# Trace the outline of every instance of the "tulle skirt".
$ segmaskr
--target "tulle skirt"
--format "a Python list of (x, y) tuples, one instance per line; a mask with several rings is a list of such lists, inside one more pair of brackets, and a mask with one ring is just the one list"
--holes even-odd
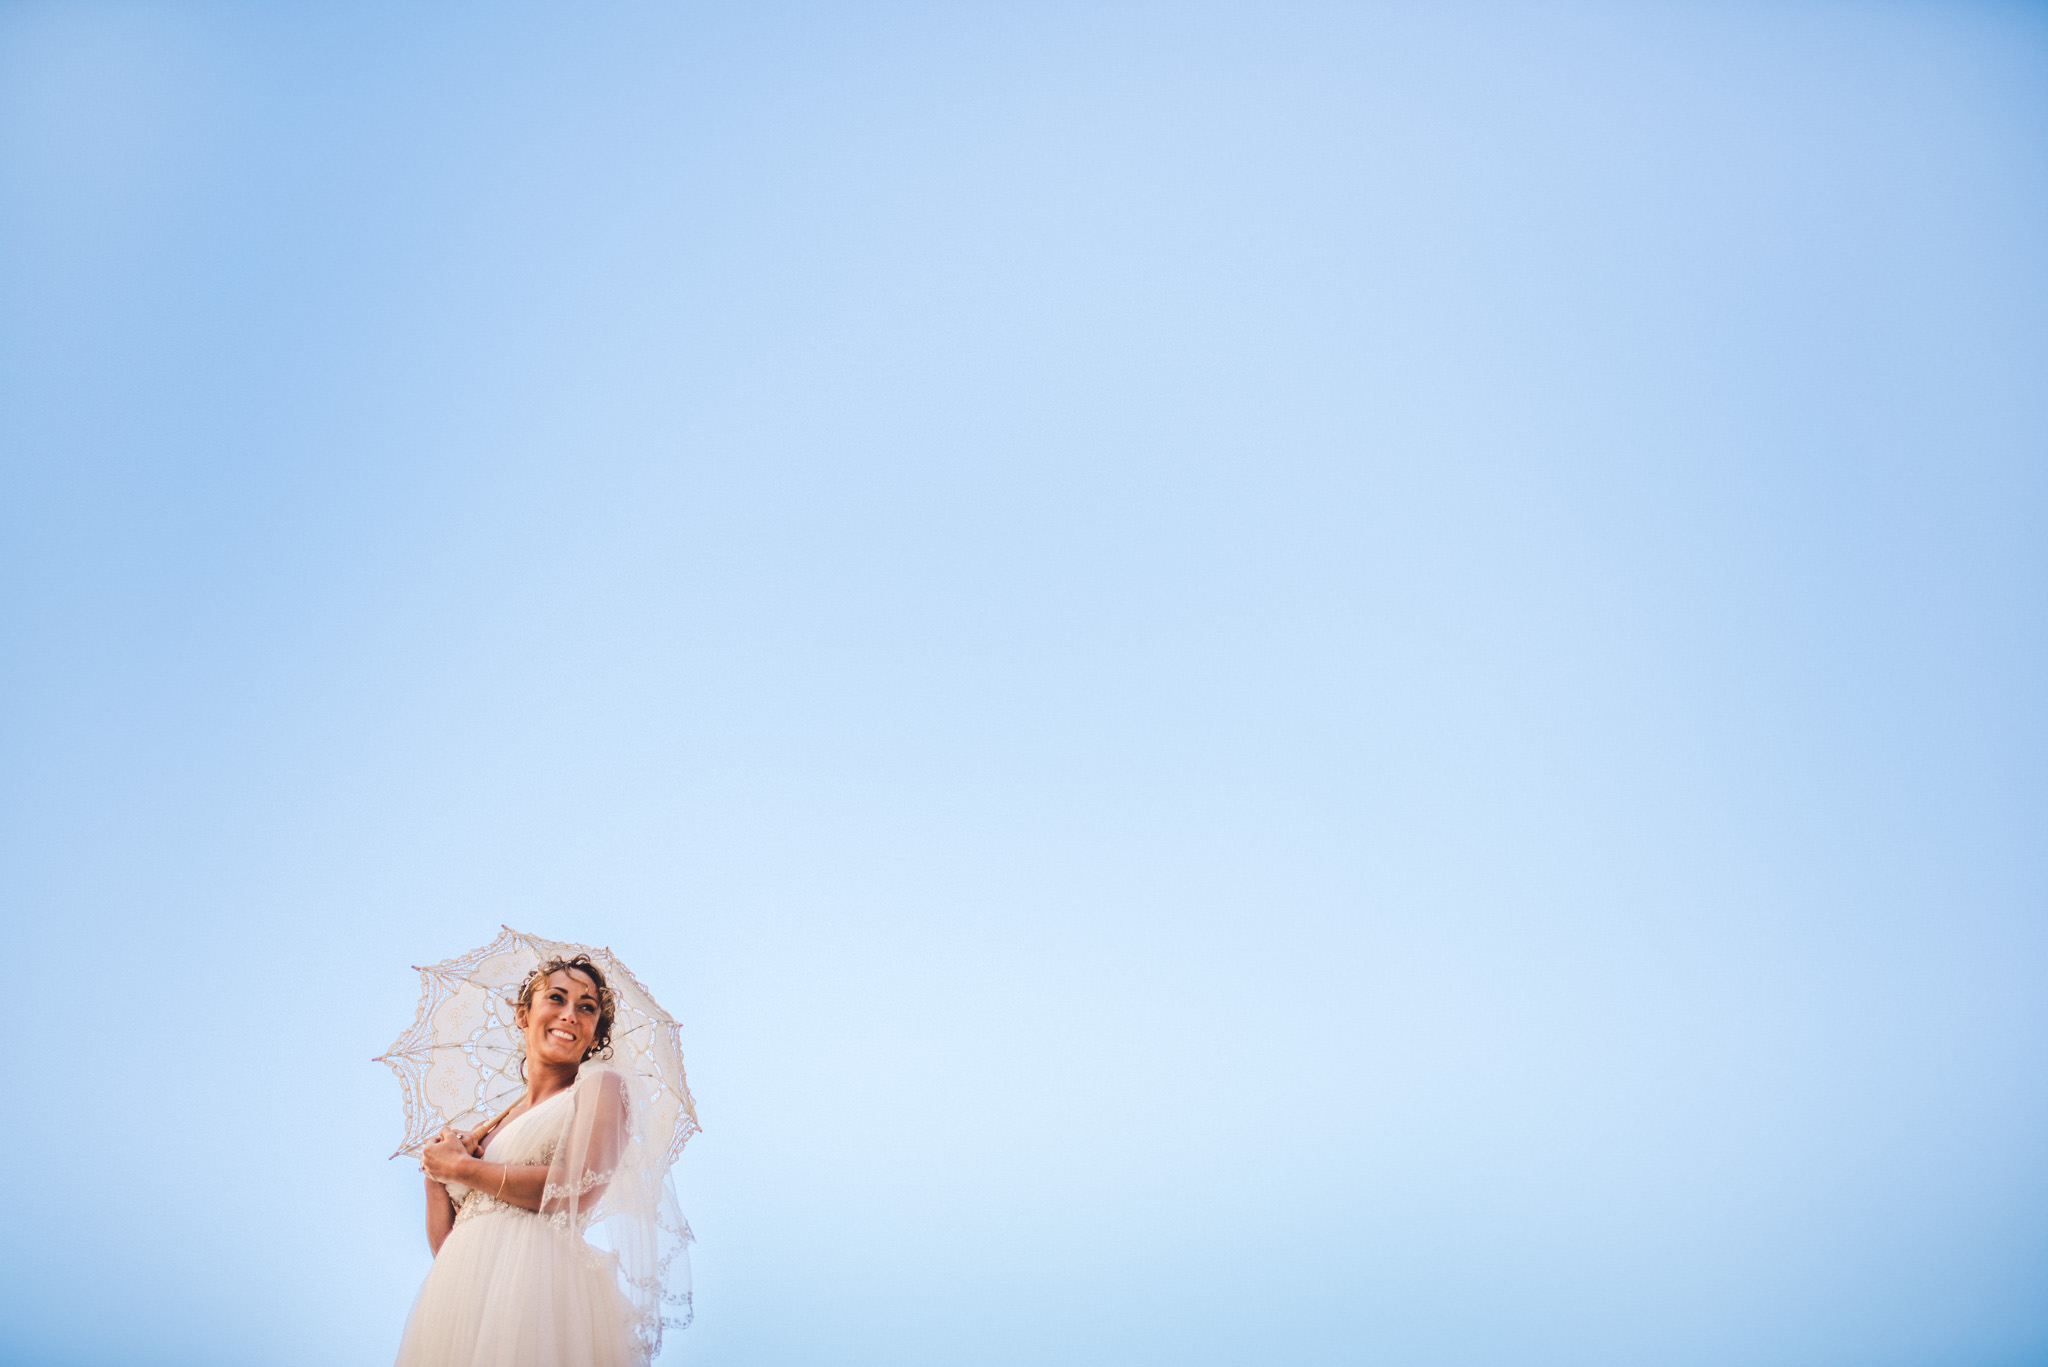
[(514, 1208), (498, 1208), (461, 1222), (447, 1236), (421, 1289), (406, 1328), (395, 1367), (637, 1367), (643, 1358), (631, 1328), (631, 1311), (602, 1255), (581, 1237), (533, 1213)]

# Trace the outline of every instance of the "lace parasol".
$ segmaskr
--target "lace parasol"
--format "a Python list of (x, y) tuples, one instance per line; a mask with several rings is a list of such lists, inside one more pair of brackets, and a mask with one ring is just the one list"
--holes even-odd
[(610, 1065), (631, 1080), (640, 1108), (636, 1126), (667, 1169), (699, 1126), (685, 1076), (678, 1025), (609, 949), (548, 940), (504, 927), (493, 942), (443, 962), (421, 967), (422, 993), (415, 1021), (377, 1061), (386, 1063), (399, 1075), (404, 1095), (406, 1135), (393, 1156), (416, 1154), (444, 1125), (471, 1131), (513, 1103), (526, 1087), (521, 1073), (522, 1037), (514, 1019), (513, 999), (527, 976), (545, 959), (587, 954), (604, 974), (617, 999)]

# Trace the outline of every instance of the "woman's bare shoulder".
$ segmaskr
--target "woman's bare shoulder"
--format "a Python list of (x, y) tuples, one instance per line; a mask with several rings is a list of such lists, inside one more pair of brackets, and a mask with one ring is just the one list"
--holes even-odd
[(577, 1090), (596, 1098), (625, 1102), (628, 1092), (626, 1080), (616, 1068), (605, 1066), (594, 1068), (586, 1068), (577, 1080)]

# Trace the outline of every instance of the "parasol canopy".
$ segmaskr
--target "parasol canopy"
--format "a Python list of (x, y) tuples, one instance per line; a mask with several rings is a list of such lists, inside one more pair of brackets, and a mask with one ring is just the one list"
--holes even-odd
[(546, 959), (586, 954), (601, 969), (617, 1000), (610, 1065), (641, 1082), (632, 1089), (643, 1101), (639, 1129), (667, 1169), (699, 1128), (684, 1071), (679, 1026), (609, 949), (555, 941), (504, 928), (492, 943), (420, 969), (422, 993), (415, 1021), (378, 1060), (396, 1071), (403, 1089), (406, 1134), (393, 1156), (416, 1154), (444, 1126), (471, 1131), (513, 1103), (526, 1088), (522, 1074), (523, 1040), (515, 1019), (514, 1000), (526, 977)]

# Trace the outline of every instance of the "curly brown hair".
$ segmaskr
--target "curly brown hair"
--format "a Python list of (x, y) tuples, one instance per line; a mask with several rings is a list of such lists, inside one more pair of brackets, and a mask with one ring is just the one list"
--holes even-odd
[(553, 957), (541, 963), (522, 983), (513, 1003), (522, 1011), (530, 1010), (535, 992), (556, 971), (567, 970), (580, 973), (590, 979), (597, 991), (599, 1002), (599, 1019), (592, 1043), (583, 1056), (586, 1061), (594, 1056), (610, 1057), (612, 1030), (617, 1010), (617, 999), (603, 973), (587, 954), (579, 953), (570, 957)]

